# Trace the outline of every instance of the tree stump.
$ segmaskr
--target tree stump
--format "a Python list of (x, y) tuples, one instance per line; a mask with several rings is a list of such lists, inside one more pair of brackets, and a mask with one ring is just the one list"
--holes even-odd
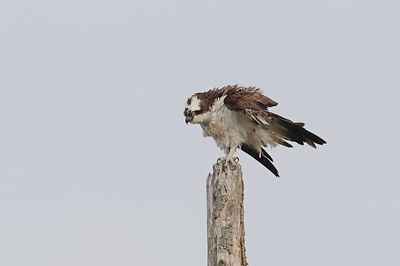
[(225, 161), (220, 159), (217, 163), (213, 165), (213, 173), (208, 175), (207, 182), (207, 216), (208, 250), (208, 266), (247, 266), (245, 243), (244, 213), (243, 204), (244, 197), (243, 190), (243, 174), (239, 163), (232, 164), (232, 163), (227, 164)]

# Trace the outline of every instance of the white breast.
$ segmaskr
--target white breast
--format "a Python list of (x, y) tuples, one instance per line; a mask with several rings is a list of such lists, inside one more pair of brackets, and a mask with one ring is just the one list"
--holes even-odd
[(217, 146), (223, 150), (229, 147), (238, 146), (246, 140), (249, 133), (250, 133), (252, 125), (251, 121), (239, 113), (229, 110), (223, 103), (225, 96), (216, 100), (211, 110), (211, 122), (202, 125), (203, 131), (205, 136), (209, 136), (213, 137), (216, 142)]

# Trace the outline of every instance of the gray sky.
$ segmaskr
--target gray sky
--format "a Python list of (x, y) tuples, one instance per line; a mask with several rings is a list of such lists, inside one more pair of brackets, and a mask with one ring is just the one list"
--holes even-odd
[(372, 265), (400, 265), (400, 209), (398, 157), (398, 115), (400, 46), (398, 1), (339, 0), (331, 1), (90, 1), (21, 1), (0, 2), (0, 266), (99, 266), (118, 265), (153, 266), (206, 265), (206, 176), (221, 153), (212, 140), (203, 138), (199, 127), (185, 125), (182, 112), (186, 100), (192, 93), (228, 84), (255, 85), (280, 104), (273, 111), (294, 120), (306, 122), (307, 127), (327, 140), (329, 144), (316, 150), (301, 146), (290, 149), (278, 147), (271, 151), (282, 178), (277, 179), (254, 160), (239, 151), (245, 179), (245, 214), (249, 265)]

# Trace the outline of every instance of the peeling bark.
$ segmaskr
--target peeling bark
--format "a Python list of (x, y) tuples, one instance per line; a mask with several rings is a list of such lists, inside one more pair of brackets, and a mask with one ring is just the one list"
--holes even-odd
[(239, 163), (235, 164), (229, 163), (229, 166), (224, 160), (219, 160), (213, 167), (213, 174), (210, 173), (207, 179), (207, 214), (208, 248), (208, 266), (248, 266), (246, 257), (244, 240), (245, 236), (243, 200), (244, 199), (243, 188), (243, 181), (241, 167)]

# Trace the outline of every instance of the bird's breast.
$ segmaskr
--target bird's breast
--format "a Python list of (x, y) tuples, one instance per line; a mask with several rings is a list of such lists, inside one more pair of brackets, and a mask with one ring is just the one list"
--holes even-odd
[(202, 125), (204, 136), (211, 136), (215, 141), (218, 147), (224, 150), (228, 147), (237, 146), (243, 143), (247, 136), (248, 127), (240, 120), (244, 117), (237, 112), (229, 110), (224, 106), (220, 106), (216, 111), (212, 113), (212, 119), (206, 124)]

